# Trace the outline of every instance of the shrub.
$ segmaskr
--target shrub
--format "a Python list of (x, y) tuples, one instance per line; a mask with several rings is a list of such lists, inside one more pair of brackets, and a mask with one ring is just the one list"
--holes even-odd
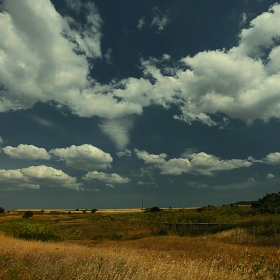
[(262, 213), (280, 213), (280, 192), (276, 193), (267, 194), (262, 198), (257, 201), (253, 202), (251, 205), (251, 207), (256, 209), (260, 211)]
[(37, 240), (46, 241), (55, 240), (56, 238), (54, 226), (49, 223), (34, 223), (24, 222), (20, 222), (18, 223), (14, 223), (11, 229), (11, 233), (14, 237), (29, 240)]
[(145, 212), (149, 212), (153, 213), (162, 211), (162, 209), (161, 209), (157, 206), (155, 206), (151, 208), (147, 208), (146, 207)]
[(5, 213), (5, 209), (1, 207), (0, 208), (0, 213)]
[(24, 218), (28, 218), (33, 217), (33, 212), (28, 210), (29, 211), (26, 211), (22, 217)]

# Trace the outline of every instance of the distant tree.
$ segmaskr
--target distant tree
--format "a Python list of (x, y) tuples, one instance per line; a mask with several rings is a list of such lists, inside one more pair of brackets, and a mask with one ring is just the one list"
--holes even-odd
[(267, 194), (262, 198), (261, 198), (257, 201), (252, 202), (251, 207), (255, 209), (257, 209), (262, 213), (280, 213), (280, 192), (276, 193)]
[(95, 213), (98, 209), (91, 209), (91, 213)]
[(5, 213), (5, 209), (1, 207), (0, 208), (0, 213)]
[(26, 211), (22, 217), (24, 218), (28, 218), (33, 217), (33, 212), (28, 210), (29, 211)]
[(152, 212), (153, 213), (162, 211), (162, 209), (161, 209), (157, 206), (153, 206), (155, 207), (147, 208), (146, 207), (145, 212)]

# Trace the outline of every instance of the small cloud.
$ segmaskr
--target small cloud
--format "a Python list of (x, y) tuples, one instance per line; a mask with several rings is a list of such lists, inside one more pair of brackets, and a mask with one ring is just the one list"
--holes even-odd
[(159, 155), (149, 154), (149, 153), (145, 151), (141, 151), (137, 149), (134, 150), (138, 158), (144, 160), (145, 164), (162, 164), (166, 162), (165, 159), (168, 156), (164, 153), (163, 153)]
[(255, 179), (253, 178), (248, 178), (248, 181), (251, 182), (255, 182)]
[(163, 54), (162, 56), (162, 60), (170, 60), (171, 58), (171, 56), (167, 54)]
[(119, 175), (115, 173), (110, 174), (102, 172), (92, 171), (94, 172), (88, 172), (82, 179), (86, 181), (88, 181), (96, 179), (104, 182), (112, 186), (112, 184), (123, 184), (128, 183), (131, 181), (130, 179), (126, 177), (122, 177)]
[(107, 184), (105, 185), (111, 188), (115, 188), (114, 185), (110, 184)]
[(271, 179), (275, 177), (276, 176), (270, 173), (266, 176), (268, 179)]
[(125, 117), (127, 118), (112, 119), (108, 119), (101, 121), (103, 122), (99, 124), (100, 129), (108, 136), (114, 141), (118, 149), (124, 149), (126, 146), (130, 141), (130, 133), (133, 128), (134, 125), (133, 118), (129, 117)]
[(209, 187), (209, 185), (204, 183), (196, 182), (188, 182), (188, 185), (192, 187), (200, 189), (207, 188)]
[(106, 63), (111, 64), (112, 64), (112, 60), (111, 55), (112, 57), (112, 49), (109, 48), (104, 56), (104, 57), (106, 61)]
[(145, 18), (146, 17), (142, 17), (142, 18), (138, 20), (138, 23), (137, 28), (141, 30), (143, 27), (144, 26), (146, 25)]
[(198, 152), (199, 151), (195, 148), (187, 148), (189, 149), (185, 149), (187, 150), (180, 155), (185, 158), (186, 158), (193, 154)]
[(255, 186), (254, 182), (248, 180), (247, 182), (239, 183), (234, 183), (223, 185), (215, 185), (213, 188), (213, 189), (220, 190), (238, 189), (242, 189), (254, 187)]
[(262, 163), (265, 161), (261, 160), (257, 160), (255, 159), (251, 156), (248, 157), (248, 161), (249, 161), (253, 163)]
[(278, 152), (273, 152), (275, 153), (271, 153), (264, 158), (263, 161), (267, 164), (272, 165), (276, 165), (280, 164), (280, 153)]
[(3, 138), (0, 136), (0, 144), (1, 146), (4, 142)]
[(127, 149), (125, 151), (121, 152), (121, 151), (116, 154), (120, 157), (127, 156), (125, 157), (130, 157), (131, 155), (131, 151)]
[(157, 26), (158, 30), (158, 31), (162, 31), (169, 22), (169, 20), (168, 16), (163, 14), (163, 12), (161, 12), (157, 7), (155, 8), (154, 9), (154, 13), (155, 15), (152, 21), (151, 26)]
[(241, 26), (246, 24), (247, 22), (247, 17), (246, 13), (242, 13), (241, 16), (241, 20), (239, 25)]
[(35, 117), (31, 119), (35, 120), (34, 121), (46, 127), (53, 127), (53, 124), (49, 121), (45, 119), (37, 117)]

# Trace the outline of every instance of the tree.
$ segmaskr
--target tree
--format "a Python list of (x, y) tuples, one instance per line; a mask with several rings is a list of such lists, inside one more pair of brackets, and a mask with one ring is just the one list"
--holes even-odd
[(5, 213), (5, 209), (1, 207), (0, 208), (0, 213)]
[(28, 210), (28, 211), (25, 212), (22, 217), (24, 218), (28, 218), (33, 217), (33, 212)]
[(145, 212), (152, 212), (153, 213), (162, 211), (162, 209), (161, 209), (157, 206), (155, 206), (151, 208), (147, 208), (146, 207)]
[(280, 213), (280, 192), (276, 193), (266, 194), (262, 199), (261, 197), (258, 201), (252, 202), (251, 207), (258, 210), (262, 213)]

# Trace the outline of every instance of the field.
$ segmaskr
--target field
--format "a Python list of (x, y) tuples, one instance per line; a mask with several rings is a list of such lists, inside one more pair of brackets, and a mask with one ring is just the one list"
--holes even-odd
[(6, 280), (15, 279), (25, 280), (32, 279), (168, 279), (280, 279), (280, 223), (278, 215), (262, 215), (248, 207), (224, 207), (204, 208), (201, 212), (196, 209), (180, 209), (166, 210), (155, 213), (142, 213), (142, 211), (110, 210), (99, 211), (92, 213), (79, 210), (68, 211), (34, 211), (34, 217), (26, 219), (21, 218), (23, 213), (19, 212), (10, 213), (0, 216), (0, 279)]

